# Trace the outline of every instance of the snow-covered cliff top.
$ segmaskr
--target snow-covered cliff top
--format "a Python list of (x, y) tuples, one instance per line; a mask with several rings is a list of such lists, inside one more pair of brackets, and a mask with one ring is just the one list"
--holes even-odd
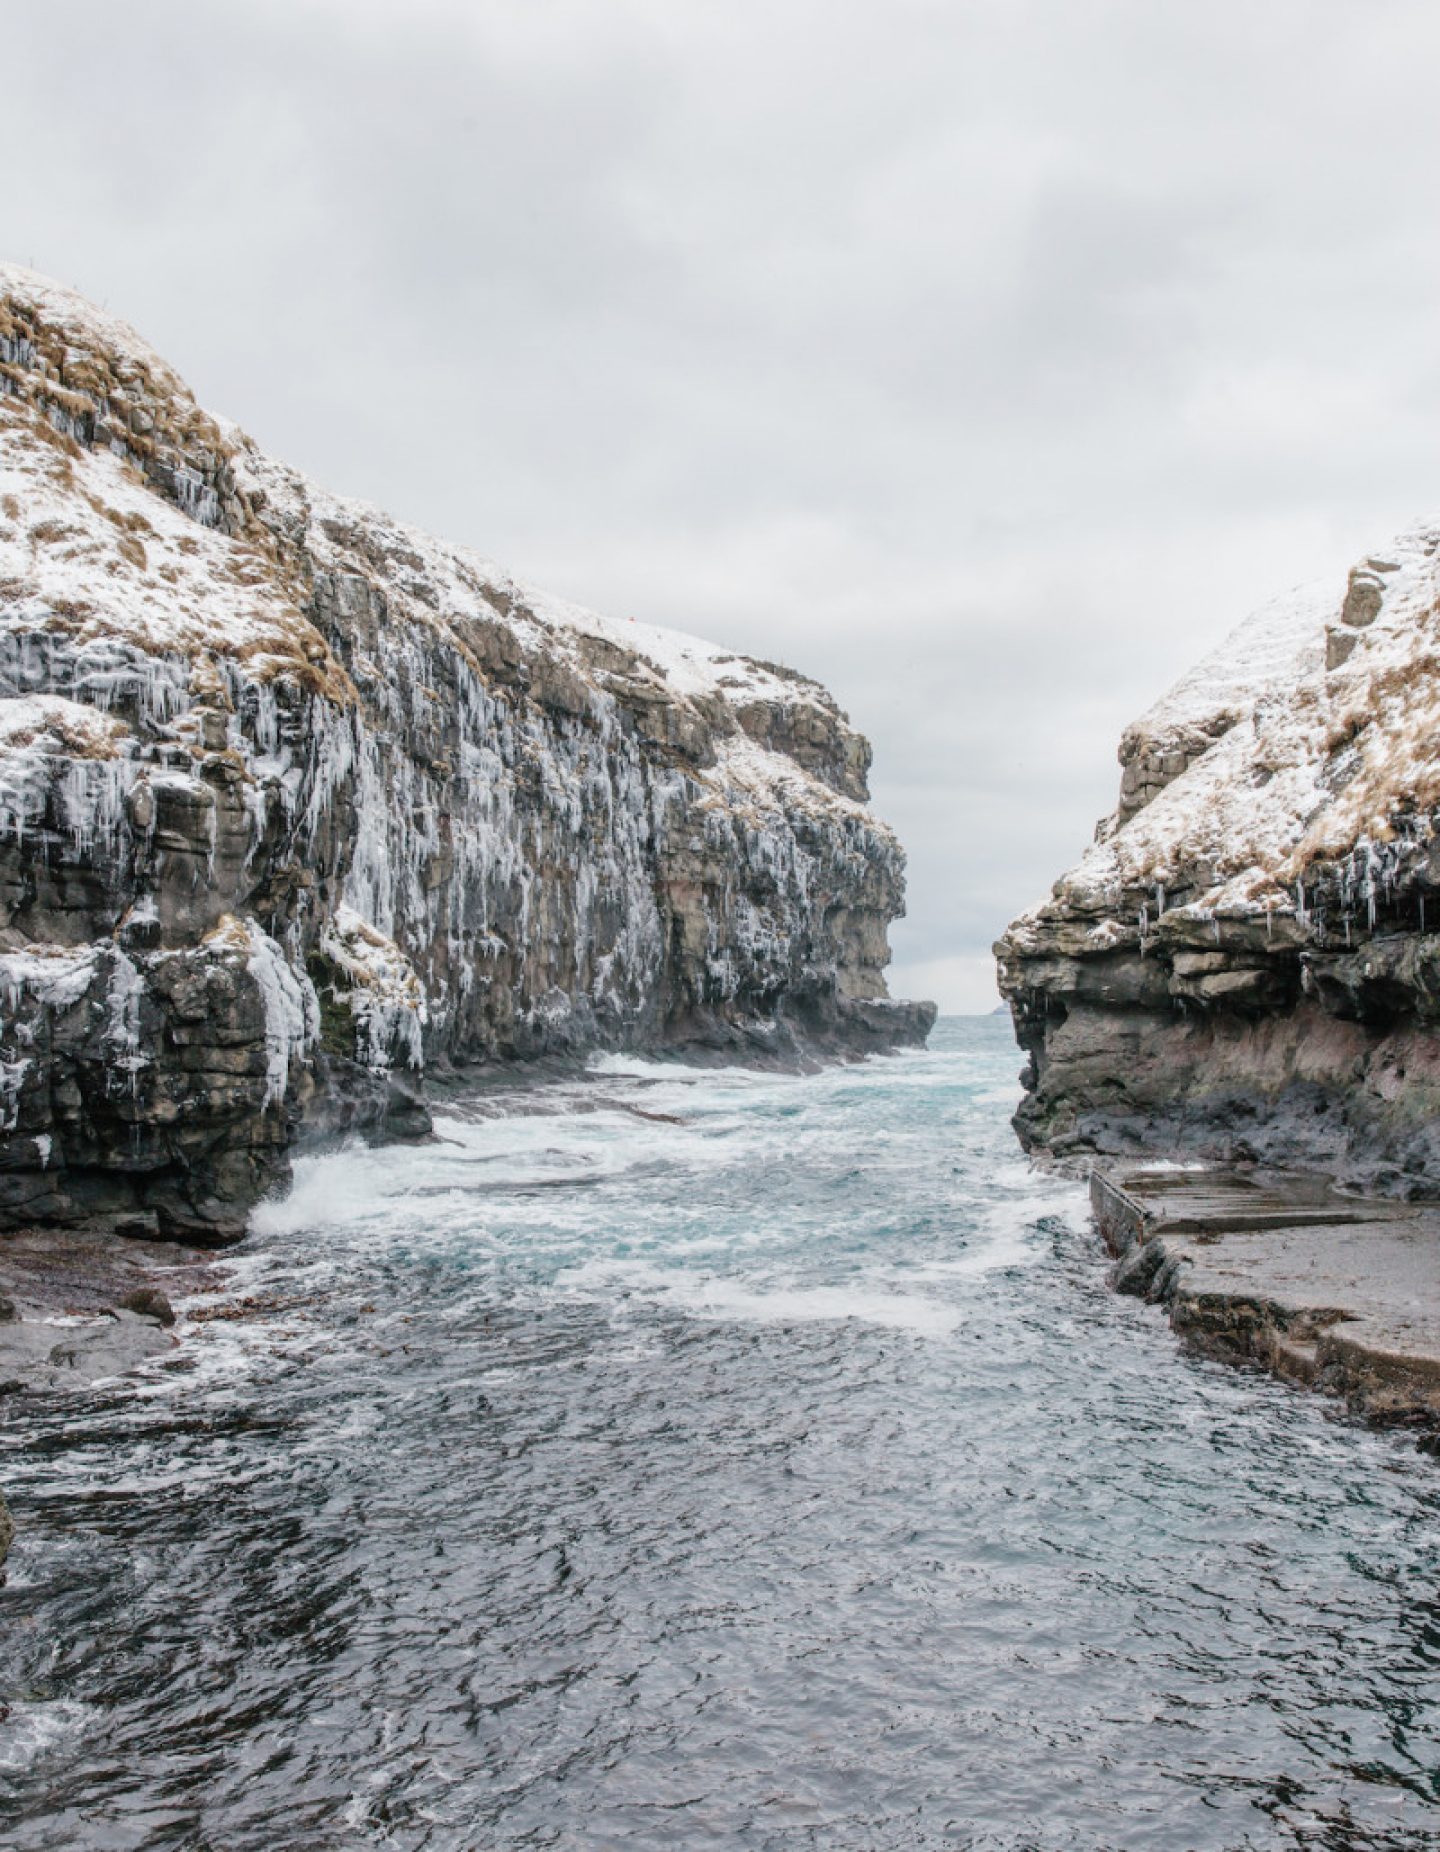
[(1440, 803), (1440, 588), (1437, 582), (1440, 526), (1418, 526), (1357, 566), (1346, 581), (1303, 588), (1265, 605), (1126, 732), (1120, 757), (1154, 767), (1154, 785), (1123, 805), (1082, 860), (1056, 883), (1051, 899), (1014, 923), (1006, 936), (1018, 951), (1059, 917), (1125, 915), (1140, 896), (1150, 915), (1177, 906), (1200, 914), (1303, 911), (1303, 885), (1313, 867), (1393, 838), (1398, 826), (1429, 828), (1428, 813)]
[(1295, 588), (1269, 601), (1238, 625), (1220, 645), (1188, 671), (1125, 732), (1121, 748), (1122, 761), (1136, 751), (1162, 752), (1228, 725), (1251, 711), (1263, 691), (1293, 681), (1298, 670), (1317, 667), (1323, 656), (1323, 625), (1336, 616), (1335, 585), (1320, 581)]
[[(343, 706), (355, 698), (355, 684), (307, 613), (309, 587), (297, 561), (368, 580), (383, 597), (388, 622), (405, 621), (443, 632), (473, 662), (478, 625), (490, 637), (503, 633), (510, 656), (568, 670), (578, 699), (606, 699), (623, 686), (627, 698), (698, 709), (745, 785), (765, 776), (804, 785), (815, 804), (855, 808), (863, 795), (866, 751), (824, 689), (806, 678), (673, 631), (611, 619), (519, 584), (494, 563), (360, 503), (335, 496), (260, 452), (242, 430), (203, 411), (173, 369), (128, 325), (70, 290), (20, 267), (0, 265), (0, 625), (17, 632), (60, 631), (76, 642), (116, 642), (156, 657), (223, 658), (249, 680), (290, 680)], [(816, 775), (827, 755), (842, 767), (838, 777)], [(791, 739), (820, 743), (814, 753), (789, 751)]]

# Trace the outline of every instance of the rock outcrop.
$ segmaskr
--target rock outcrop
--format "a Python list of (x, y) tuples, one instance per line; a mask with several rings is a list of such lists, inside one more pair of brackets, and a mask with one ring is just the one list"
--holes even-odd
[(282, 1177), (294, 1141), (353, 1129), (423, 1131), (426, 1070), (603, 1047), (692, 1048), (766, 1059), (922, 1040), (934, 1011), (886, 998), (887, 924), (902, 911), (903, 854), (866, 807), (867, 746), (817, 683), (673, 633), (608, 620), (526, 589), (480, 558), (320, 489), (199, 408), (183, 381), (125, 325), (29, 272), (0, 268), (0, 1226), (107, 1219), (120, 1230), (222, 1241), (240, 1232), (248, 1204)]
[(1347, 582), (1299, 591), (1259, 612), (1124, 735), (1120, 804), (1087, 854), (1040, 906), (1013, 922), (996, 948), (1003, 991), (1029, 1059), (1017, 1127), (1025, 1144), (1059, 1154), (1176, 1151), (1206, 1158), (1320, 1166), (1350, 1182), (1411, 1198), (1440, 1193), (1440, 609), (1440, 529), (1420, 528), (1353, 569)]

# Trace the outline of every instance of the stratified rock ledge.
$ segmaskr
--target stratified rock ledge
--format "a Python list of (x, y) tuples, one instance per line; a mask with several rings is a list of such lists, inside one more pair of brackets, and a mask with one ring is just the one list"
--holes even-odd
[(1012, 921), (997, 946), (1000, 983), (1027, 1058), (1016, 1128), (1027, 1149), (1122, 1164), (1150, 1157), (1328, 1172), (1357, 1193), (1440, 1201), (1440, 705), (1440, 522), (1417, 526), (1331, 582), (1289, 593), (1257, 612), (1124, 732), (1119, 800), (1091, 846), (1042, 901)]
[(1305, 1173), (1152, 1166), (1092, 1170), (1090, 1195), (1099, 1231), (1116, 1262), (1115, 1288), (1166, 1306), (1173, 1329), (1191, 1349), (1223, 1361), (1262, 1366), (1283, 1378), (1328, 1392), (1376, 1422), (1410, 1429), (1433, 1451), (1440, 1441), (1440, 1208), (1345, 1197), (1323, 1176)]

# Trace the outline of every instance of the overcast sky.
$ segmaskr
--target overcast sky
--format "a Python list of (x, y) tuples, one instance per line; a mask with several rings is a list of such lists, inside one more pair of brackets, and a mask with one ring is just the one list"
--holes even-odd
[(524, 578), (612, 613), (691, 630), (819, 675), (875, 744), (874, 800), (909, 848), (910, 918), (895, 929), (895, 990), (971, 1010), (994, 1003), (988, 944), (1079, 853), (1114, 796), (1120, 728), (1253, 605), (1291, 583), (1332, 573), (1440, 500), (1440, 7), (1424, 0), (522, 0), (247, 0), (243, 6), (51, 0), (6, 13), (0, 93), (1, 251), (91, 293), (138, 325), (213, 407), (328, 484), (475, 546)]

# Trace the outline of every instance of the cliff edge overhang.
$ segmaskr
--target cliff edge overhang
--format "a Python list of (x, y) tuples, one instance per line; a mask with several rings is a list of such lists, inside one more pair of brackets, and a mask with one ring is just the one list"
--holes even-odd
[(1440, 581), (1440, 526), (1420, 525), (1359, 563), (1342, 582), (1302, 588), (1262, 608), (1123, 735), (1120, 801), (1079, 863), (1056, 883), (1048, 899), (1012, 923), (996, 947), (1001, 985), (1029, 1060), (1017, 1127), (1026, 1145), (1060, 1154), (1182, 1151), (1213, 1160), (1322, 1164), (1353, 1182), (1408, 1196), (1440, 1192), (1440, 1003)]
[(122, 1229), (229, 1239), (301, 1135), (423, 1129), (426, 1070), (606, 1047), (701, 1049), (762, 1060), (923, 1040), (934, 1011), (886, 997), (887, 925), (904, 910), (902, 850), (866, 807), (869, 747), (818, 683), (675, 633), (611, 620), (523, 587), (487, 560), (319, 488), (197, 405), (183, 380), (126, 325), (33, 273), (0, 266), (0, 1224), (106, 1218)]

